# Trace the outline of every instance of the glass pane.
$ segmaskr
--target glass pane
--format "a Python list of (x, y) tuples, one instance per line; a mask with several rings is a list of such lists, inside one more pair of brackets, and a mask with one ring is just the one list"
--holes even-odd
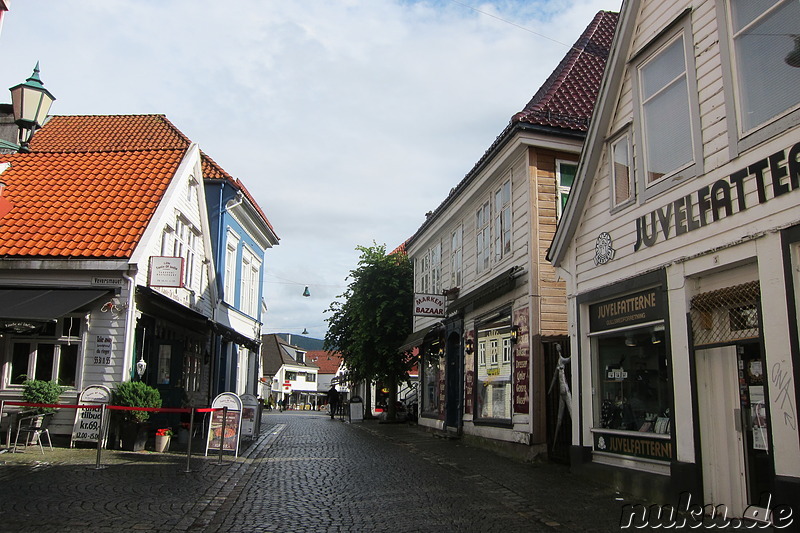
[(53, 379), (53, 365), (55, 349), (55, 344), (38, 344), (37, 348), (35, 372), (35, 379), (49, 381)]
[[(800, 68), (790, 66), (786, 61), (787, 55), (795, 49), (794, 35), (800, 33), (800, 1), (786, 3), (773, 13), (764, 17), (744, 32), (734, 36), (734, 47), (738, 74), (740, 110), (743, 131), (747, 131), (800, 104)], [(750, 19), (750, 9), (749, 2), (744, 3), (738, 2), (733, 4), (734, 20), (740, 15)]]
[(159, 352), (157, 382), (159, 384), (169, 384), (170, 382), (171, 349), (171, 345), (159, 345)]
[[(774, 0), (731, 0), (733, 28), (736, 33), (759, 17), (776, 4), (782, 3)], [(797, 3), (793, 0), (783, 0), (783, 3)]]
[(647, 179), (650, 183), (693, 161), (692, 137), (686, 80), (682, 78), (648, 102), (643, 109), (645, 126), (647, 158)]
[(29, 343), (14, 343), (13, 348), (11, 371), (11, 384), (21, 384), (27, 379), (29, 358), (30, 355), (31, 347)]
[(641, 70), (642, 92), (643, 99), (647, 100), (660, 90), (666, 86), (673, 80), (685, 73), (685, 61), (683, 45), (683, 39), (679, 38), (662, 51), (654, 58), (647, 63)]
[(74, 387), (76, 382), (77, 367), (78, 359), (78, 344), (72, 344), (70, 345), (61, 345), (60, 348), (58, 377), (58, 383), (63, 386), (67, 386)]
[(625, 138), (615, 143), (612, 148), (613, 154), (613, 168), (615, 203), (619, 203), (630, 198), (630, 171), (629, 154), (627, 136)]
[(561, 187), (567, 187), (571, 188), (573, 184), (577, 169), (577, 165), (569, 164), (560, 164), (560, 177), (559, 181)]

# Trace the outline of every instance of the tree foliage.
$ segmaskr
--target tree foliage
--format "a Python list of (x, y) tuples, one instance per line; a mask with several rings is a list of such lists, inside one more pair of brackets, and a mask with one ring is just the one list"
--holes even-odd
[(324, 341), (325, 350), (336, 350), (341, 354), (347, 368), (350, 380), (354, 382), (380, 380), (394, 388), (401, 380), (406, 379), (413, 362), (408, 354), (400, 354), (398, 350), (411, 331), (413, 298), (413, 269), (405, 252), (387, 254), (385, 245), (374, 244), (370, 247), (356, 247), (361, 253), (357, 268), (350, 272), (348, 289), (326, 311), (333, 314), (327, 320), (329, 326)]

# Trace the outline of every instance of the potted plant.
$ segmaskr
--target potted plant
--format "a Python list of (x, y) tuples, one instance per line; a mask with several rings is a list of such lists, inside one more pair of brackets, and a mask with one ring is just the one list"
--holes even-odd
[[(23, 389), (22, 396), (25, 402), (43, 404), (58, 404), (60, 396), (66, 388), (60, 385), (55, 381), (48, 381), (32, 379), (28, 379), (23, 382)], [(37, 414), (55, 413), (55, 408), (38, 407), (40, 408), (33, 408)]]
[(173, 434), (172, 428), (161, 428), (156, 430), (155, 437), (155, 451), (159, 453), (165, 452), (169, 447), (171, 437)]
[[(115, 411), (118, 430), (117, 434), (121, 437), (123, 450), (134, 451), (139, 451), (143, 449), (147, 438), (147, 426), (146, 421), (150, 415), (148, 411), (130, 410)], [(112, 405), (124, 407), (161, 408), (162, 400), (158, 390), (143, 383), (138, 382), (123, 382), (116, 385), (112, 391)]]

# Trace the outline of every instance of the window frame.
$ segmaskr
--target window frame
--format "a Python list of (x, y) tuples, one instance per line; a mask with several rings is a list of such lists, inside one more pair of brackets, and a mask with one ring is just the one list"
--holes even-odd
[(475, 233), (476, 245), (476, 273), (480, 274), (489, 270), (491, 266), (491, 247), (492, 243), (491, 236), (491, 201), (487, 199), (475, 210), (475, 219), (476, 229)]
[(257, 254), (248, 245), (243, 243), (242, 247), (241, 268), (240, 296), (238, 309), (249, 316), (256, 317), (258, 309), (259, 295), (259, 287), (261, 267), (262, 263)]
[[(659, 35), (630, 60), (630, 77), (632, 85), (634, 129), (634, 140), (638, 156), (633, 156), (634, 174), (640, 204), (687, 180), (703, 174), (703, 151), (700, 127), (700, 117), (695, 58), (693, 51), (693, 35), (691, 24), (690, 11), (685, 11), (672, 23), (667, 26), (667, 31)], [(640, 76), (644, 67), (675, 43), (678, 39), (682, 39), (689, 115), (689, 130), (691, 134), (692, 161), (673, 170), (651, 183), (647, 183), (647, 150)]]
[[(58, 318), (54, 328), (54, 334), (8, 335), (6, 354), (1, 361), (3, 368), (2, 390), (10, 390), (21, 389), (22, 383), (14, 383), (14, 345), (19, 344), (28, 344), (28, 351), (25, 375), (30, 379), (43, 379), (45, 376), (37, 376), (39, 357), (39, 345), (54, 346), (47, 381), (54, 380), (61, 383), (63, 379), (62, 374), (62, 356), (67, 356), (61, 348), (65, 346), (71, 347), (75, 345), (75, 363), (73, 384), (63, 385), (70, 389), (79, 389), (82, 385), (82, 371), (84, 364), (88, 322), (87, 315), (79, 313), (71, 313)], [(77, 335), (64, 334), (64, 324), (68, 319), (71, 323), (77, 320), (80, 325), (80, 329)]]
[(460, 287), (463, 282), (463, 224), (459, 224), (451, 233), (451, 267), (450, 276), (451, 288)]
[(787, 109), (746, 131), (740, 117), (743, 109), (740, 100), (740, 91), (738, 85), (738, 69), (735, 51), (731, 0), (716, 0), (719, 34), (720, 52), (723, 75), (723, 89), (726, 105), (732, 105), (735, 111), (726, 113), (729, 156), (732, 160), (745, 151), (794, 127), (800, 122), (800, 105)]
[[(633, 151), (633, 143), (632, 134), (628, 125), (621, 131), (609, 138), (606, 144), (608, 157), (610, 187), (610, 206), (612, 212), (634, 204), (636, 199), (636, 184)], [(627, 181), (629, 193), (627, 198), (617, 201), (617, 193), (618, 183), (616, 169), (615, 147), (623, 143), (626, 144), (628, 172)]]
[(239, 235), (228, 228), (225, 249), (225, 264), (223, 296), (223, 300), (231, 305), (235, 305), (236, 282), (238, 259), (239, 254), (238, 251), (240, 239)]
[(494, 258), (494, 262), (498, 262), (512, 254), (512, 245), (513, 241), (512, 236), (513, 227), (512, 210), (512, 181), (510, 176), (493, 193), (492, 227), (493, 247), (494, 254), (489, 256)]
[[(556, 159), (555, 164), (555, 175), (556, 197), (556, 210), (557, 220), (560, 220), (563, 213), (563, 210), (566, 204), (562, 208), (562, 195), (566, 195), (568, 198), (577, 176), (578, 165), (578, 161), (573, 161), (565, 159)], [(569, 187), (561, 185), (562, 167), (568, 165), (574, 167), (575, 171), (573, 175), (573, 185)]]

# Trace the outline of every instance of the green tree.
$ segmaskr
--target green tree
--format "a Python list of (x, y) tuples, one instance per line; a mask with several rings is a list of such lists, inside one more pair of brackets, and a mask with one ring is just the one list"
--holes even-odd
[[(348, 289), (329, 307), (328, 329), (324, 341), (324, 349), (338, 351), (342, 356), (351, 382), (380, 381), (388, 386), (390, 399), (396, 399), (398, 384), (407, 377), (414, 362), (409, 353), (400, 354), (399, 349), (412, 329), (413, 285), (413, 268), (405, 252), (387, 254), (385, 245), (374, 244), (370, 247), (359, 246), (355, 249), (361, 253), (357, 268), (350, 272)], [(396, 418), (395, 402), (389, 401), (388, 419)]]

